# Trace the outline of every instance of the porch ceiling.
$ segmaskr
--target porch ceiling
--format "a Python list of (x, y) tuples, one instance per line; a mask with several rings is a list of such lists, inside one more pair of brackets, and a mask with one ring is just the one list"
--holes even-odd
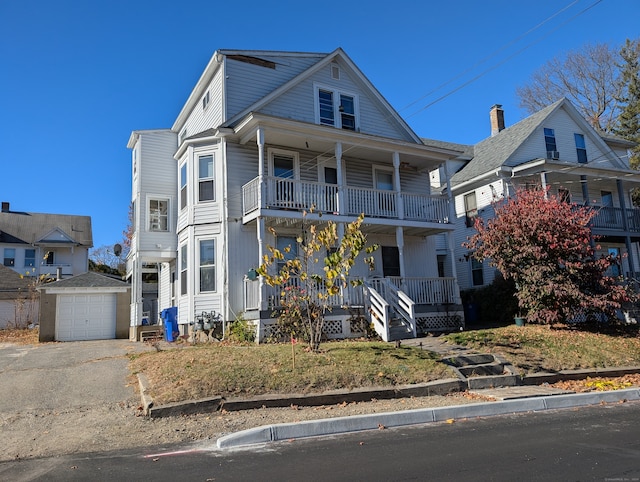
[(308, 150), (319, 152), (324, 156), (332, 158), (335, 154), (335, 147), (337, 142), (342, 142), (342, 158), (355, 158), (388, 164), (392, 162), (394, 152), (398, 152), (402, 168), (423, 171), (435, 169), (443, 162), (456, 156), (458, 152), (440, 148), (430, 147), (394, 139), (390, 139), (324, 126), (261, 115), (250, 115), (247, 120), (235, 129), (241, 144), (256, 143), (258, 128), (263, 128), (265, 135), (265, 144), (283, 146), (296, 150)]

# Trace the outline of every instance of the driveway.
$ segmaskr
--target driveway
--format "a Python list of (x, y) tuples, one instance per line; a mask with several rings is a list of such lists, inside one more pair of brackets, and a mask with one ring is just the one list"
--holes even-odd
[(77, 408), (85, 408), (128, 401), (135, 396), (134, 386), (128, 386), (127, 375), (128, 353), (149, 350), (146, 345), (125, 340), (101, 340), (60, 343), (52, 343), (30, 346), (0, 344), (0, 413), (10, 413), (39, 410), (47, 411), (66, 410)]

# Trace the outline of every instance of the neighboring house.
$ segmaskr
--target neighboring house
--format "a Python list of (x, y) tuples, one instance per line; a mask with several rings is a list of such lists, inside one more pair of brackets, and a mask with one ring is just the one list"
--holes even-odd
[(129, 338), (129, 307), (131, 285), (116, 278), (92, 272), (87, 272), (76, 276), (44, 284), (37, 287), (40, 294), (40, 322), (39, 341), (70, 341)]
[(3, 265), (25, 276), (35, 277), (44, 276), (65, 278), (88, 271), (88, 252), (93, 245), (92, 236), (91, 217), (85, 216), (35, 213), (11, 211), (9, 202), (3, 202), (0, 214), (0, 253)]
[(346, 337), (362, 333), (362, 327), (350, 322), (353, 314), (372, 315), (376, 329), (384, 339), (416, 336), (417, 332), (459, 329), (463, 320), (450, 238), (446, 245), (450, 265), (438, 264), (438, 233), (453, 234), (453, 207), (447, 197), (431, 190), (428, 173), (462, 152), (445, 146), (426, 146), (340, 48), (329, 54), (222, 50), (215, 52), (170, 130), (133, 131), (128, 146), (132, 151), (134, 230), (128, 261), (128, 275), (132, 282), (131, 337), (138, 339), (142, 322), (171, 306), (176, 306), (182, 333), (203, 311), (228, 322), (241, 315), (257, 325), (261, 339), (270, 334), (280, 293), (252, 275), (270, 246), (293, 245), (302, 228), (303, 212), (313, 209), (306, 219), (320, 224), (331, 219), (341, 229), (364, 211), (363, 229), (370, 242), (382, 246), (375, 252), (376, 268), (372, 273), (360, 261), (350, 274), (365, 280), (367, 289), (346, 288), (329, 315), (326, 330), (327, 337)]
[(463, 154), (448, 164), (457, 217), (455, 261), (459, 283), (463, 290), (491, 284), (497, 271), (487, 264), (475, 261), (461, 244), (474, 233), (473, 222), (478, 215), (487, 220), (494, 215), (492, 202), (513, 195), (518, 187), (539, 186), (549, 189), (549, 193), (558, 196), (567, 202), (594, 207), (598, 211), (592, 222), (592, 232), (598, 236), (599, 254), (619, 256), (619, 265), (611, 274), (637, 278), (640, 270), (640, 253), (638, 249), (640, 238), (640, 210), (632, 206), (631, 191), (640, 185), (640, 172), (630, 169), (628, 161), (628, 149), (635, 144), (602, 134), (594, 130), (567, 99), (563, 99), (505, 129), (503, 112), (500, 105), (493, 106), (490, 113), (492, 136), (473, 146), (458, 146)]
[(24, 328), (32, 324), (37, 324), (38, 320), (38, 305), (37, 294), (32, 279), (24, 277), (7, 267), (0, 265), (0, 329), (7, 328)]

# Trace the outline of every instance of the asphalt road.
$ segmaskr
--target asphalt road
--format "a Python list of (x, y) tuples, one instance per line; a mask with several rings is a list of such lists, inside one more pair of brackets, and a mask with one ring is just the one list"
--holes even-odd
[(629, 481), (640, 480), (640, 401), (563, 410), (463, 420), (392, 430), (383, 430), (332, 437), (278, 443), (251, 450), (221, 451), (190, 447), (156, 448), (137, 454), (99, 454), (5, 463), (0, 465), (0, 479), (17, 481), (28, 480), (65, 481), (70, 480), (145, 480), (161, 481), (186, 480), (215, 481), (238, 480), (328, 480), (335, 481), (456, 480), (508, 481), (519, 480), (580, 480)]

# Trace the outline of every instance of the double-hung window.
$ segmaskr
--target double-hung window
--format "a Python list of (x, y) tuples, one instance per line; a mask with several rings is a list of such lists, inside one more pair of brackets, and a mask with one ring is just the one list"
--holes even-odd
[(554, 129), (548, 128), (544, 128), (544, 135), (547, 154), (547, 158), (551, 158), (558, 159), (558, 154), (556, 141)]
[(16, 250), (13, 248), (4, 248), (4, 266), (11, 267), (15, 266), (15, 256)]
[(36, 255), (36, 250), (34, 249), (25, 249), (25, 252), (24, 267), (35, 267)]
[(478, 217), (477, 202), (475, 191), (464, 196), (465, 215), (466, 217), (465, 221), (467, 227), (473, 227), (475, 220)]
[(471, 257), (471, 261), (472, 281), (473, 286), (479, 286), (484, 285), (483, 268), (483, 262), (479, 261), (473, 257)]
[(166, 199), (149, 199), (149, 231), (164, 232), (169, 231), (169, 201)]
[(283, 254), (284, 259), (277, 261), (277, 267), (278, 273), (282, 269), (288, 260), (292, 260), (297, 258), (298, 253), (297, 249), (298, 247), (296, 237), (278, 236), (276, 242), (276, 246), (279, 251)]
[(330, 88), (316, 87), (317, 113), (317, 123), (324, 125), (355, 131), (358, 130), (358, 100), (355, 95), (338, 91)]
[(582, 134), (575, 133), (574, 136), (576, 148), (578, 163), (588, 163), (587, 154), (585, 140), (584, 135)]
[(210, 292), (215, 291), (216, 284), (215, 281), (215, 246), (213, 238), (208, 240), (200, 240), (200, 292)]
[(180, 249), (180, 295), (186, 295), (188, 287), (187, 285), (188, 277), (187, 275), (188, 271), (188, 267), (187, 263), (188, 259), (187, 245), (183, 245)]
[(180, 168), (180, 210), (184, 209), (187, 205), (187, 163), (185, 162)]
[(199, 156), (199, 202), (208, 201), (214, 201), (214, 160), (213, 155)]

